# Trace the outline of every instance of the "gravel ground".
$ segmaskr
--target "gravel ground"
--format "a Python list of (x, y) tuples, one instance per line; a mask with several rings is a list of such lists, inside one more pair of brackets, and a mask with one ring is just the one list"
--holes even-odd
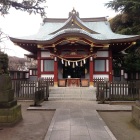
[(14, 126), (12, 127), (8, 127), (0, 128), (0, 140), (44, 140), (44, 138), (46, 134), (52, 118), (54, 114), (54, 111), (27, 111), (27, 108), (32, 104), (34, 103), (30, 102), (18, 102), (18, 104), (21, 104), (22, 108), (22, 112), (23, 120)]
[(99, 112), (100, 115), (103, 119), (107, 125), (110, 129), (117, 139), (118, 140), (140, 140), (140, 129), (137, 129), (133, 124), (131, 121), (132, 116), (131, 112)]

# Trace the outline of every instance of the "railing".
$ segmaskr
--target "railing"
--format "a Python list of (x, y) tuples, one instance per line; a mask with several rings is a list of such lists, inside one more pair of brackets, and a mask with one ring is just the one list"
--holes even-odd
[(47, 81), (49, 86), (54, 86), (54, 78), (52, 77), (47, 77), (43, 78), (40, 78), (44, 81)]
[(49, 96), (49, 86), (47, 81), (27, 81), (23, 80), (25, 81), (21, 80), (12, 80), (12, 88), (13, 88), (15, 92), (14, 93), (15, 98), (21, 100), (35, 100), (35, 93), (40, 90), (43, 90), (44, 94), (44, 99), (47, 100)]
[(111, 100), (135, 100), (139, 99), (140, 95), (140, 82), (138, 81), (129, 81), (127, 82), (119, 82), (115, 83), (115, 82), (110, 83), (110, 95), (109, 95)]
[[(112, 83), (106, 82), (99, 82), (97, 85), (97, 90), (96, 94), (97, 96), (97, 100), (135, 100), (140, 99), (140, 81), (130, 81), (132, 82), (128, 81), (130, 82), (110, 82)], [(102, 94), (104, 95), (101, 95)]]
[(95, 87), (96, 87), (98, 82), (104, 82), (104, 78), (102, 77), (98, 78), (94, 78), (93, 81)]

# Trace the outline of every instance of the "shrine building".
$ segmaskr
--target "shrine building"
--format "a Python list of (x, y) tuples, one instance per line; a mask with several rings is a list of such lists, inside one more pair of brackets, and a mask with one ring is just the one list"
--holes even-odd
[(135, 44), (140, 37), (139, 35), (123, 35), (117, 34), (112, 32), (110, 25), (106, 17), (92, 18), (80, 18), (78, 12), (74, 9), (69, 13), (69, 17), (65, 19), (45, 18), (37, 34), (31, 36), (21, 37), (10, 37), (10, 40), (22, 48), (30, 52), (31, 54), (27, 55), (37, 60), (38, 64), (37, 65), (37, 78), (52, 77), (54, 78), (54, 86), (68, 86), (72, 85), (81, 86), (93, 86), (93, 79), (102, 77), (106, 78), (110, 81), (114, 80), (113, 79), (113, 70), (112, 66), (113, 60), (113, 55), (121, 52)]

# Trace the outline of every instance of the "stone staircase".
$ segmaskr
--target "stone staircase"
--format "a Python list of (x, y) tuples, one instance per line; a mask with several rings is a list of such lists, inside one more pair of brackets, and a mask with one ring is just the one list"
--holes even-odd
[(96, 88), (94, 87), (50, 87), (49, 100), (94, 100), (95, 102), (96, 98)]

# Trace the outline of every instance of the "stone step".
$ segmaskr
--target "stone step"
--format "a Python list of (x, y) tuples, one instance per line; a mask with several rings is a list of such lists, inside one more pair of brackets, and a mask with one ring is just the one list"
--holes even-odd
[(49, 99), (49, 101), (56, 100), (79, 100), (92, 101), (96, 101), (96, 99), (95, 98), (91, 98), (83, 97), (84, 98), (80, 97), (76, 98), (77, 97), (49, 97), (48, 101)]
[(90, 88), (84, 87), (86, 88), (80, 87), (73, 87), (75, 88), (69, 87), (58, 87), (56, 88), (57, 87), (53, 88), (50, 89), (49, 100), (94, 100), (95, 102), (96, 98), (96, 88)]
[(89, 97), (95, 97), (95, 95), (68, 95), (64, 94), (66, 95), (59, 94), (57, 95), (51, 95), (48, 97), (84, 97), (82, 98), (86, 97), (84, 98)]

